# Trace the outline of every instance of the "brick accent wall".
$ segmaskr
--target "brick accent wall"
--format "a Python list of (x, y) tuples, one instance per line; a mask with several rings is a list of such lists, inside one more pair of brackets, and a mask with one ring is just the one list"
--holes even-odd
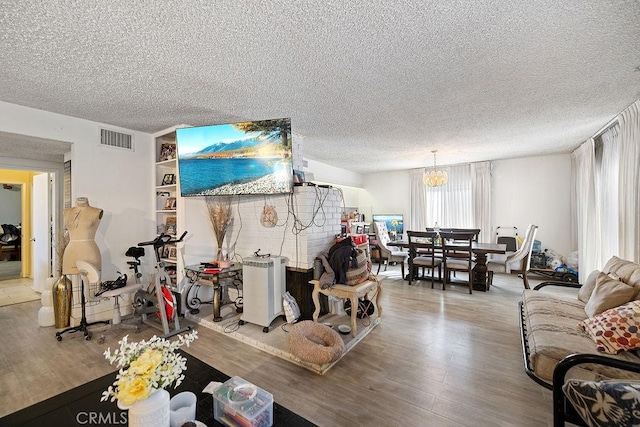
[[(294, 187), (293, 195), (281, 195), (264, 197), (250, 196), (240, 197), (239, 206), (234, 208), (234, 223), (228, 235), (230, 244), (235, 243), (235, 252), (243, 257), (253, 256), (254, 252), (259, 249), (261, 254), (269, 253), (286, 257), (288, 267), (304, 269), (313, 268), (313, 262), (319, 252), (326, 250), (333, 244), (334, 236), (340, 232), (340, 224), (343, 201), (341, 193), (337, 188), (323, 188), (311, 186)], [(274, 206), (278, 219), (278, 225), (271, 228), (263, 226), (260, 222), (261, 213), (265, 204)]]

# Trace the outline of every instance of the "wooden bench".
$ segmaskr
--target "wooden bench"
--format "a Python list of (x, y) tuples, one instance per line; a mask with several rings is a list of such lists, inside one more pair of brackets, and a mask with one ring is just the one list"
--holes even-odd
[(319, 297), (319, 293), (322, 293), (323, 295), (336, 297), (342, 299), (348, 298), (351, 303), (351, 333), (354, 338), (357, 333), (357, 310), (359, 298), (364, 296), (373, 290), (377, 290), (375, 301), (375, 305), (378, 317), (382, 316), (382, 309), (380, 303), (380, 299), (382, 292), (382, 288), (377, 280), (368, 280), (360, 284), (354, 286), (350, 286), (342, 284), (336, 284), (326, 289), (322, 289), (318, 280), (312, 280), (308, 283), (314, 284), (314, 288), (312, 292), (312, 297), (315, 308), (313, 315), (313, 321), (317, 322), (320, 310)]

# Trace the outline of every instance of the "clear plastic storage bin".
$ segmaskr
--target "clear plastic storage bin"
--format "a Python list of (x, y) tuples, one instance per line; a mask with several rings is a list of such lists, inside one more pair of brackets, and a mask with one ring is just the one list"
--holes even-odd
[(273, 425), (273, 395), (239, 377), (234, 376), (223, 384), (213, 393), (214, 401), (214, 418), (219, 422), (227, 426), (258, 427), (268, 427)]

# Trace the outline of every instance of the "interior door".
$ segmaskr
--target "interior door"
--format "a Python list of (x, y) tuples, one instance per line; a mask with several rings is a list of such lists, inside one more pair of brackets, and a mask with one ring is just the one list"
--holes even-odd
[(33, 289), (37, 292), (42, 292), (45, 287), (45, 283), (51, 272), (51, 215), (50, 180), (49, 173), (41, 173), (33, 177), (31, 208), (32, 218), (31, 222), (32, 232), (32, 255), (33, 277)]

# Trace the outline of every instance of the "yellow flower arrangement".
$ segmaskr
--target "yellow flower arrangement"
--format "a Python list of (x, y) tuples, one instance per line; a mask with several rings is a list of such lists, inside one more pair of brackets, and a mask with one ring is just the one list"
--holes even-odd
[(173, 342), (154, 336), (148, 341), (141, 341), (137, 343), (128, 343), (128, 335), (119, 341), (120, 348), (112, 353), (110, 347), (104, 352), (105, 358), (111, 363), (117, 360), (117, 365), (120, 369), (116, 377), (116, 381), (102, 394), (101, 401), (117, 400), (120, 407), (131, 407), (136, 401), (148, 398), (153, 391), (165, 388), (173, 384), (178, 387), (184, 378), (183, 372), (186, 368), (186, 359), (174, 351), (183, 344), (188, 345), (197, 338), (197, 330), (185, 335), (178, 335)]

